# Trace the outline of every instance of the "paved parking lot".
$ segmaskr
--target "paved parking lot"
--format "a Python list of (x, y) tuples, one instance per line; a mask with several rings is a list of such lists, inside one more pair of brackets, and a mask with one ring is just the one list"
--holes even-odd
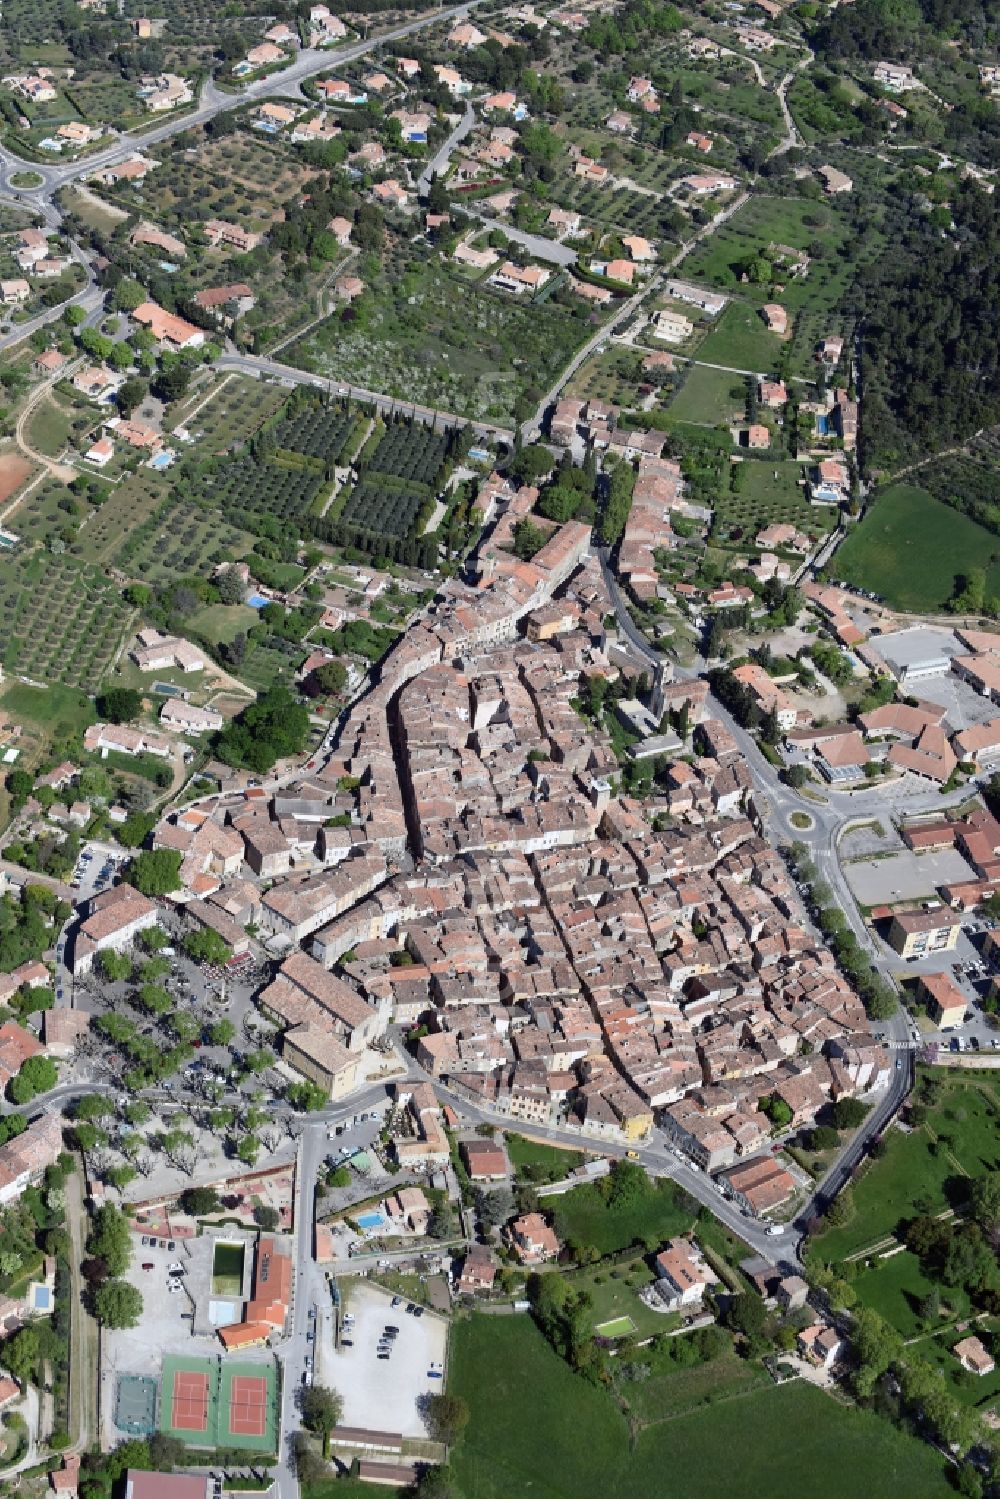
[(876, 859), (844, 863), (844, 874), (859, 904), (866, 906), (894, 903), (898, 901), (937, 898), (936, 892), (940, 885), (963, 883), (974, 878), (974, 872), (961, 854), (955, 849), (917, 854), (906, 849)]
[[(419, 1397), (428, 1392), (442, 1392), (445, 1380), (427, 1378), (431, 1366), (444, 1367), (448, 1330), (444, 1320), (428, 1312), (418, 1318), (405, 1312), (405, 1302), (392, 1308), (390, 1294), (363, 1281), (343, 1280), (339, 1283), (346, 1302), (346, 1311), (355, 1317), (351, 1348), (341, 1348), (330, 1360), (330, 1382), (343, 1397), (343, 1424), (419, 1437), (428, 1435), (418, 1408)], [(387, 1323), (400, 1328), (389, 1361), (379, 1361), (376, 1350), (379, 1339)]]

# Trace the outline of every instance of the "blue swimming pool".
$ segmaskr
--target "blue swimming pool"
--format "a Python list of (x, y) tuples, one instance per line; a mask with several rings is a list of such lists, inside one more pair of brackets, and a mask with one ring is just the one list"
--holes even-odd
[(367, 1230), (381, 1227), (386, 1221), (384, 1215), (379, 1212), (372, 1211), (364, 1214), (358, 1217), (357, 1222), (361, 1228)]
[(171, 465), (173, 461), (173, 454), (167, 450), (156, 455), (151, 461), (150, 466), (155, 469), (160, 470), (165, 469)]
[(247, 603), (251, 608), (259, 609), (265, 606), (270, 600), (258, 593), (253, 593), (247, 599)]

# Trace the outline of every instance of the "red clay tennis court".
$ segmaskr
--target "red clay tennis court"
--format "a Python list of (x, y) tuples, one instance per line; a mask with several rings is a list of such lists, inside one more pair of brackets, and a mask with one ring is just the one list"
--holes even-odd
[(207, 1430), (209, 1407), (209, 1379), (206, 1373), (176, 1370), (173, 1376), (171, 1415), (173, 1428), (180, 1430), (202, 1432)]
[(259, 1376), (233, 1375), (231, 1383), (229, 1415), (230, 1434), (236, 1436), (262, 1436), (266, 1430), (268, 1387), (267, 1378)]

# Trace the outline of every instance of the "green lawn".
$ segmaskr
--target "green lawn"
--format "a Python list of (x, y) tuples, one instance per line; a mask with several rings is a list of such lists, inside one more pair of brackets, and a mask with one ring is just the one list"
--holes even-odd
[(216, 604), (205, 606), (189, 617), (188, 624), (192, 632), (216, 644), (221, 642), (230, 643), (240, 631), (245, 633), (259, 621), (257, 611), (247, 605), (232, 605)]
[(918, 1308), (920, 1301), (932, 1290), (932, 1283), (923, 1274), (917, 1257), (908, 1251), (903, 1251), (864, 1270), (852, 1283), (860, 1302), (876, 1311), (906, 1338), (915, 1337), (922, 1327)]
[(506, 1137), (508, 1154), (517, 1175), (525, 1179), (540, 1182), (556, 1182), (565, 1179), (571, 1171), (580, 1166), (585, 1158), (581, 1152), (562, 1149), (515, 1134)]
[(653, 1281), (655, 1275), (641, 1254), (635, 1260), (609, 1267), (604, 1265), (569, 1273), (567, 1277), (575, 1290), (586, 1290), (591, 1300), (590, 1320), (593, 1331), (601, 1328), (603, 1336), (620, 1336), (620, 1331), (608, 1331), (605, 1324), (626, 1318), (631, 1320), (641, 1337), (666, 1332), (680, 1323), (676, 1314), (653, 1311), (640, 1300), (639, 1292)]
[(956, 577), (975, 567), (988, 568), (987, 595), (1000, 595), (1000, 540), (960, 512), (916, 486), (899, 483), (879, 494), (866, 515), (834, 555), (829, 570), (832, 576), (883, 596), (891, 606), (916, 612), (936, 612), (942, 608), (954, 591)]
[(304, 1484), (301, 1489), (302, 1499), (373, 1499), (374, 1488), (371, 1484), (362, 1480), (345, 1477), (309, 1484)]
[(965, 1405), (982, 1409), (994, 1407), (1000, 1394), (1000, 1366), (990, 1374), (981, 1377), (963, 1369), (952, 1351), (954, 1345), (971, 1331), (978, 1335), (995, 1357), (1000, 1350), (1000, 1339), (997, 1334), (998, 1322), (993, 1318), (960, 1332), (954, 1329), (927, 1337), (914, 1345), (913, 1352), (938, 1368), (944, 1373), (950, 1392)]
[(933, 1212), (947, 1207), (944, 1183), (956, 1174), (953, 1165), (942, 1155), (932, 1156), (929, 1147), (931, 1142), (923, 1129), (909, 1135), (893, 1132), (888, 1137), (885, 1157), (869, 1166), (850, 1189), (855, 1211), (846, 1225), (829, 1229), (817, 1242), (817, 1249), (823, 1259), (834, 1262), (893, 1233), (901, 1219), (912, 1215), (915, 1201), (922, 1198)]
[[(944, 1462), (935, 1452), (876, 1417), (846, 1408), (814, 1389), (797, 1383), (779, 1389), (771, 1386), (645, 1427), (631, 1445), (625, 1421), (610, 1397), (572, 1374), (528, 1319), (475, 1316), (457, 1323), (453, 1335), (451, 1389), (468, 1401), (472, 1419), (452, 1461), (458, 1488), (473, 1499), (652, 1499), (857, 1499), (896, 1499), (908, 1493), (920, 1499), (943, 1499), (953, 1491), (944, 1479)], [(663, 1417), (672, 1413), (666, 1396)], [(306, 1499), (334, 1499), (324, 1493)]]
[(699, 360), (767, 374), (775, 373), (783, 348), (783, 341), (774, 333), (767, 329), (757, 308), (740, 301), (733, 301), (727, 307), (698, 351)]
[[(820, 1258), (832, 1263), (894, 1232), (899, 1221), (921, 1210), (940, 1211), (963, 1197), (963, 1175), (975, 1176), (996, 1168), (1000, 1154), (1000, 1135), (996, 1126), (1000, 1107), (996, 1080), (988, 1076), (983, 1080), (931, 1071), (941, 1090), (928, 1116), (928, 1126), (906, 1134), (894, 1130), (887, 1135), (885, 1156), (871, 1163), (850, 1189), (855, 1211), (848, 1224), (830, 1229), (816, 1241)], [(941, 1149), (941, 1136), (947, 1148)]]
[(26, 435), (31, 446), (34, 450), (52, 458), (58, 457), (65, 449), (76, 413), (70, 412), (50, 394), (42, 398), (28, 419)]
[(4, 711), (16, 719), (22, 718), (44, 727), (68, 725), (71, 732), (81, 732), (97, 719), (91, 700), (83, 693), (71, 688), (55, 685), (46, 689), (33, 687), (23, 683), (14, 682), (6, 685), (1, 694)]
[(634, 1202), (615, 1208), (608, 1207), (598, 1187), (589, 1184), (574, 1188), (563, 1196), (550, 1201), (560, 1241), (571, 1240), (580, 1245), (592, 1245), (603, 1256), (648, 1238), (663, 1240), (689, 1227), (693, 1216), (690, 1206), (682, 1203), (672, 1182), (660, 1182)]
[(669, 413), (675, 420), (710, 426), (724, 425), (745, 419), (746, 401), (744, 377), (696, 365), (689, 366), (683, 384), (669, 405)]

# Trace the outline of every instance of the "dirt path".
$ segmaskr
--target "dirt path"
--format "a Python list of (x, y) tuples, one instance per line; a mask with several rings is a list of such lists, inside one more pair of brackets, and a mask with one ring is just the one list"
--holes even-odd
[(885, 478), (879, 481), (880, 487), (896, 482), (932, 463), (951, 456), (966, 452), (970, 446), (988, 431), (995, 431), (995, 428), (982, 428), (960, 443), (955, 445), (948, 449), (934, 453), (893, 473)]
[(97, 1326), (83, 1305), (83, 1285), (80, 1267), (84, 1252), (83, 1227), (85, 1221), (80, 1172), (76, 1171), (69, 1177), (66, 1188), (66, 1204), (71, 1243), (70, 1265), (71, 1279), (71, 1332), (69, 1374), (69, 1425), (72, 1450), (85, 1451), (96, 1439), (96, 1406), (98, 1347)]
[[(32, 448), (26, 437), (26, 429), (29, 418), (43, 401), (47, 400), (55, 383), (71, 374), (76, 365), (69, 365), (67, 369), (40, 385), (32, 392), (19, 415), (15, 429), (14, 437), (17, 446), (27, 457), (41, 466), (47, 474), (67, 483), (76, 477), (76, 470), (71, 466), (59, 463), (38, 452)], [(42, 474), (36, 482), (47, 475)]]
[(186, 414), (179, 418), (178, 425), (187, 429), (194, 418), (221, 393), (234, 378), (231, 374), (227, 374), (217, 383), (213, 384), (204, 397), (193, 406)]

